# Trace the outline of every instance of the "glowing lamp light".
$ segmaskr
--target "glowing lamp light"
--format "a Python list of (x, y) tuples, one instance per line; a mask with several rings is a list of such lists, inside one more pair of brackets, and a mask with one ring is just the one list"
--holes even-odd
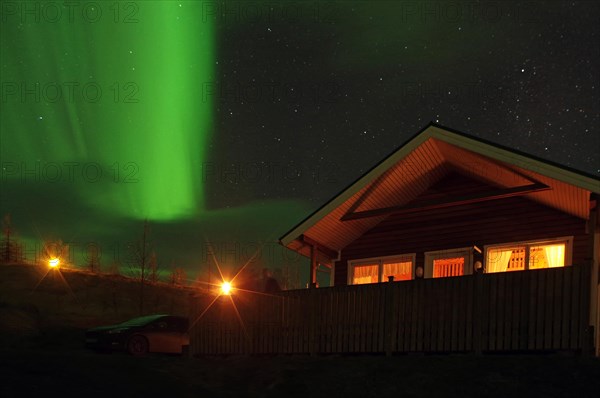
[(224, 282), (221, 286), (221, 290), (222, 294), (226, 295), (230, 295), (231, 294), (231, 290), (232, 288), (230, 283), (228, 282)]
[(49, 260), (49, 265), (51, 268), (55, 268), (59, 265), (60, 261), (58, 258), (53, 258)]
[(416, 268), (416, 277), (418, 278), (422, 278), (424, 274), (424, 272), (423, 267), (420, 266)]

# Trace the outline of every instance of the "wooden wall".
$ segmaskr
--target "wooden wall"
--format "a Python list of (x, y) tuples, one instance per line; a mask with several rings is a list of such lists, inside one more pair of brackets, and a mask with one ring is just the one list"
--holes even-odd
[(408, 281), (389, 283), (288, 291), (272, 295), (243, 292), (217, 298), (212, 305), (196, 297), (192, 304), (191, 352), (196, 355), (377, 353), (442, 352), (513, 352), (569, 350), (590, 352), (592, 343), (589, 325), (590, 265), (571, 267)]
[[(340, 261), (336, 262), (334, 282), (335, 286), (347, 284), (348, 271), (347, 266), (349, 260), (410, 253), (416, 253), (416, 266), (424, 266), (424, 252), (465, 247), (476, 245), (483, 249), (483, 245), (569, 236), (574, 236), (572, 264), (583, 264), (588, 256), (588, 248), (589, 239), (585, 232), (585, 221), (521, 197), (508, 198), (408, 214), (392, 215), (343, 249), (341, 253)], [(467, 189), (468, 182), (452, 179), (442, 182), (453, 187), (464, 185), (465, 192), (475, 192), (476, 188), (471, 186)], [(420, 199), (433, 197), (434, 193), (429, 191)], [(443, 191), (443, 185), (436, 187), (437, 192)]]

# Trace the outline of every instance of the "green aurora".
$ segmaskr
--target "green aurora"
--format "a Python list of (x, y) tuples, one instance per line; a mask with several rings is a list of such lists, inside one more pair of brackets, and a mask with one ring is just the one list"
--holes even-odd
[[(208, 184), (202, 173), (205, 162), (215, 161), (216, 155), (209, 150), (216, 137), (214, 96), (203, 94), (203, 86), (214, 81), (217, 73), (217, 19), (208, 17), (200, 1), (164, 1), (118, 2), (101, 2), (63, 2), (2, 2), (1, 7), (1, 43), (0, 154), (1, 168), (0, 213), (12, 215), (13, 231), (24, 245), (26, 260), (40, 260), (42, 241), (62, 240), (70, 245), (70, 261), (77, 266), (85, 266), (88, 244), (93, 243), (101, 248), (101, 266), (107, 267), (116, 262), (127, 268), (127, 245), (140, 237), (144, 218), (149, 220), (159, 264), (184, 266), (191, 276), (208, 266), (205, 247), (208, 242), (217, 247), (243, 247), (243, 253), (226, 252), (219, 260), (225, 269), (236, 270), (247, 260), (246, 252), (262, 244), (276, 245), (275, 238), (309, 212), (306, 202), (295, 200), (265, 200), (243, 203), (236, 207), (213, 208), (207, 200)], [(260, 255), (260, 263), (278, 267), (288, 258), (281, 253), (285, 248), (277, 247), (274, 253)], [(243, 189), (252, 189), (254, 184), (247, 184)]]
[(45, 10), (42, 2), (16, 3), (17, 10), (3, 6), (2, 25), (2, 108), (1, 112), (3, 181), (72, 183), (79, 198), (90, 206), (128, 217), (160, 221), (182, 219), (203, 209), (203, 187), (200, 181), (200, 167), (206, 155), (205, 144), (212, 128), (212, 103), (203, 100), (201, 90), (195, 89), (214, 78), (215, 54), (214, 21), (202, 19), (201, 2), (160, 2), (120, 2), (79, 3), (72, 10), (66, 7)]
[(290, 258), (274, 240), (344, 188), (430, 121), (581, 170), (599, 174), (598, 158), (597, 53), (589, 50), (597, 35), (597, 8), (584, 2), (479, 2), (301, 1), (285, 0), (271, 2), (231, 1), (0, 1), (0, 216), (11, 213), (15, 236), (27, 244), (27, 259), (35, 259), (35, 243), (60, 239), (75, 249), (75, 264), (82, 267), (87, 242), (102, 244), (102, 267), (123, 259), (126, 245), (140, 236), (144, 218), (149, 220), (159, 263), (185, 267), (191, 275), (206, 267), (206, 240), (223, 249), (223, 264), (235, 270), (256, 245), (266, 241), (275, 254), (264, 253), (260, 262), (275, 267), (305, 262)]

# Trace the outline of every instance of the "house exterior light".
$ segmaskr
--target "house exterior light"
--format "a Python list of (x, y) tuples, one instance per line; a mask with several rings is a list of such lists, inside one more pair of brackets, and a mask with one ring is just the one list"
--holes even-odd
[(231, 293), (232, 287), (230, 283), (231, 282), (223, 282), (223, 283), (221, 286), (221, 294), (226, 295), (230, 295)]
[(418, 266), (415, 271), (417, 279), (418, 278), (423, 278), (424, 272), (423, 267), (419, 266)]

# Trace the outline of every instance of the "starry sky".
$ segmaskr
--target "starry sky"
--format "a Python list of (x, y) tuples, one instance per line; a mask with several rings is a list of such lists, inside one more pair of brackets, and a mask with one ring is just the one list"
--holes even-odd
[(26, 254), (33, 260), (42, 241), (60, 239), (71, 244), (73, 264), (82, 266), (89, 242), (101, 247), (101, 265), (127, 261), (127, 247), (140, 236), (144, 218), (150, 222), (153, 247), (161, 264), (182, 266), (194, 275), (210, 264), (209, 245), (225, 269), (233, 271), (262, 247), (253, 264), (272, 267), (304, 267), (304, 262), (277, 245), (275, 240), (431, 121), (595, 175), (600, 175), (599, 28), (600, 4), (592, 1), (329, 1), (191, 1), (75, 2), (71, 4), (32, 2), (3, 2), (0, 57), (2, 92), (0, 115), (2, 165), (0, 211), (11, 214), (14, 230), (26, 246)]

